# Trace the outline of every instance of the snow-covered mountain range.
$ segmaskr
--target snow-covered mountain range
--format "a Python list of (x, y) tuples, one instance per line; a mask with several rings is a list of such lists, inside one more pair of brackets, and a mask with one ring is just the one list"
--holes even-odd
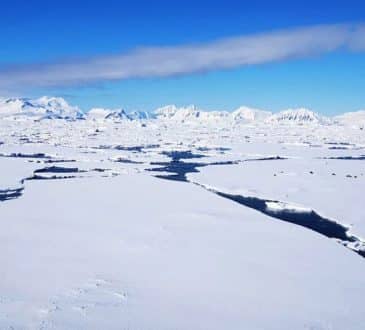
[(215, 122), (238, 123), (249, 123), (262, 121), (271, 115), (271, 112), (261, 110), (243, 106), (232, 112), (224, 111), (205, 111), (200, 109), (193, 105), (179, 108), (175, 105), (168, 105), (155, 110), (154, 115), (159, 119), (187, 122), (206, 122), (210, 123)]
[(34, 119), (60, 119), (73, 120), (84, 119), (85, 115), (78, 107), (69, 105), (63, 98), (55, 97), (47, 97), (45, 96), (38, 99), (16, 98), (4, 99), (0, 99), (0, 117), (15, 118), (30, 117)]
[(268, 123), (302, 123), (328, 124), (332, 121), (328, 118), (320, 115), (310, 110), (303, 108), (296, 109), (288, 109), (272, 115), (264, 120)]
[(145, 120), (155, 119), (166, 122), (205, 124), (220, 124), (233, 125), (242, 124), (285, 125), (289, 124), (300, 125), (336, 125), (349, 126), (363, 129), (365, 126), (365, 111), (351, 112), (347, 113), (331, 118), (320, 115), (306, 108), (290, 109), (275, 113), (258, 109), (242, 106), (232, 112), (226, 111), (205, 111), (193, 105), (183, 107), (179, 107), (175, 105), (169, 105), (159, 108), (152, 112), (135, 111), (127, 113), (123, 108), (116, 109), (94, 108), (84, 113), (79, 107), (70, 105), (63, 98), (55, 97), (44, 97), (36, 99), (18, 98), (0, 99), (0, 118), (13, 119), (31, 119), (35, 120), (52, 119), (77, 120), (84, 119), (94, 121), (113, 121), (117, 122), (122, 121)]
[(153, 118), (153, 114), (147, 113), (149, 112), (136, 111), (128, 113), (123, 109), (114, 109), (96, 108), (92, 108), (91, 110), (87, 112), (86, 117), (88, 120), (92, 120), (96, 121), (105, 120), (119, 121), (126, 120), (144, 120)]

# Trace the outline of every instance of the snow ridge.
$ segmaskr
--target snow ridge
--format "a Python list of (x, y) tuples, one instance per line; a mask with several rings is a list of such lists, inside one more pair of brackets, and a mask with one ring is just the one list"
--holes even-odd
[(352, 112), (348, 112), (341, 115), (335, 116), (334, 119), (335, 123), (345, 126), (351, 126), (349, 127), (364, 129), (365, 127), (365, 110), (359, 110), (361, 111)]

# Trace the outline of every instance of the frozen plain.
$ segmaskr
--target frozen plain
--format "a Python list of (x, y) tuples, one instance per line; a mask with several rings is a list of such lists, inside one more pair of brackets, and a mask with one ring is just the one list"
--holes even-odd
[[(359, 126), (309, 122), (304, 115), (304, 121), (284, 122), (261, 121), (233, 123), (222, 118), (195, 120), (164, 118), (134, 120), (107, 118), (64, 120), (21, 117), (0, 119), (0, 163), (2, 174), (0, 181), (0, 263), (0, 329), (321, 329), (363, 329), (365, 322), (363, 303), (365, 292), (365, 259), (359, 252), (364, 251), (365, 223), (363, 197), (365, 190), (365, 132)], [(339, 223), (358, 239), (346, 247), (346, 243), (276, 217), (284, 209), (294, 214), (314, 212), (332, 223)], [(268, 200), (267, 209), (273, 208), (271, 215), (222, 197), (217, 192)]]

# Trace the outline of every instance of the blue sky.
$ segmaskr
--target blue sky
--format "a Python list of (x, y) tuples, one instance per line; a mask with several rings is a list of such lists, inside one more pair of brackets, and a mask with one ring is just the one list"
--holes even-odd
[[(213, 43), (217, 40), (263, 33), (267, 34), (277, 30), (288, 30), (321, 24), (365, 23), (365, 3), (361, 1), (163, 1), (73, 1), (3, 1), (0, 16), (0, 41), (2, 46), (0, 50), (0, 77), (23, 75), (31, 70), (36, 80), (40, 77), (34, 74), (34, 65), (40, 65), (40, 70), (47, 70), (47, 63), (83, 63), (95, 58), (102, 58), (130, 53), (139, 48), (169, 46), (185, 46)], [(128, 110), (151, 110), (160, 105), (174, 103), (181, 105), (193, 103), (207, 109), (233, 109), (241, 105), (253, 106), (276, 111), (290, 107), (304, 106), (325, 114), (332, 114), (365, 108), (365, 54), (362, 50), (354, 52), (337, 46), (333, 51), (294, 57), (246, 65), (236, 65), (227, 68), (220, 66), (188, 71), (180, 74), (128, 76), (120, 79), (101, 78), (81, 81), (79, 75), (77, 83), (55, 82), (50, 86), (43, 82), (38, 85), (19, 83), (9, 87), (3, 82), (0, 91), (6, 96), (12, 95), (35, 97), (43, 95), (59, 95), (86, 110), (93, 106), (124, 107)]]

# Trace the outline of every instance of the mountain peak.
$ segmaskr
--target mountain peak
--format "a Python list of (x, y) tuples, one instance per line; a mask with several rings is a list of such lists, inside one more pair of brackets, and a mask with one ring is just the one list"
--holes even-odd
[(246, 106), (242, 106), (240, 107), (234, 111), (233, 111), (231, 115), (233, 120), (236, 122), (240, 122), (242, 121), (247, 122), (262, 121), (272, 115), (272, 113), (268, 111), (252, 108)]
[(328, 121), (328, 119), (308, 109), (304, 108), (298, 108), (294, 109), (288, 109), (272, 115), (266, 119), (266, 122), (271, 123), (295, 123), (299, 124), (310, 123), (324, 123)]

